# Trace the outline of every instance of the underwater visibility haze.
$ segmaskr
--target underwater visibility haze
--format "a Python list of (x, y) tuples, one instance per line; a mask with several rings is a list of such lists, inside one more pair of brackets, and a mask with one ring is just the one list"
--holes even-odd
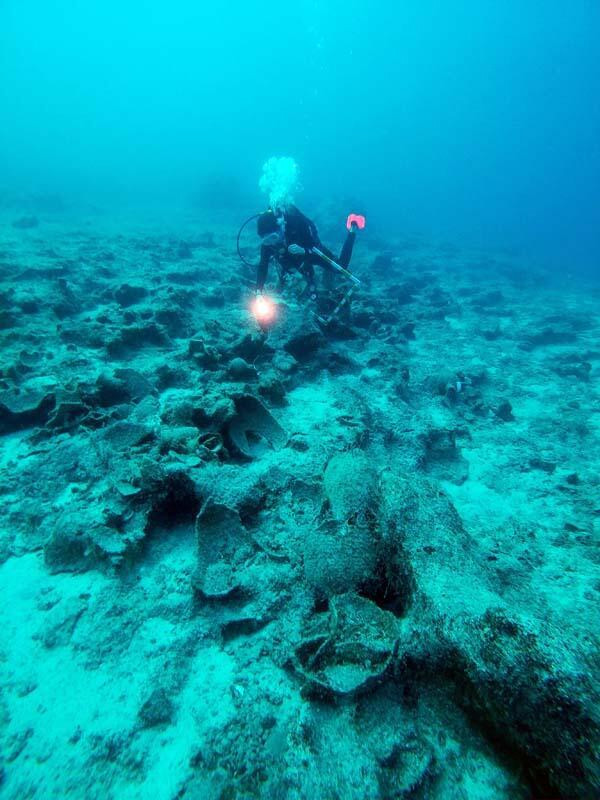
[(2, 0), (0, 18), (0, 797), (25, 798), (380, 800), (595, 800), (600, 794), (600, 8), (598, 2), (440, 0), (217, 3), (146, 0)]
[(105, 2), (8, 0), (2, 4), (0, 35), (0, 169), (4, 187), (96, 198), (104, 190), (114, 204), (131, 196), (170, 206), (176, 197), (199, 194), (203, 177), (226, 178), (253, 197), (261, 164), (272, 155), (292, 154), (300, 164), (308, 197), (356, 194), (368, 207), (383, 230), (453, 236), (479, 244), (526, 247), (556, 263), (598, 264), (600, 249), (600, 57), (596, 45), (600, 24), (600, 7), (590, 0), (580, 0), (567, 10), (563, 3), (473, 2), (377, 2), (367, 5), (356, 0), (238, 3)]

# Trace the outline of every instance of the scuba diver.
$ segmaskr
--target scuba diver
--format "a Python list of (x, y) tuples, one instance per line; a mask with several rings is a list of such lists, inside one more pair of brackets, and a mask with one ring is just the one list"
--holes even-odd
[(262, 295), (271, 259), (275, 259), (280, 268), (279, 273), (280, 285), (284, 283), (286, 275), (294, 269), (298, 270), (307, 280), (309, 296), (313, 301), (317, 299), (314, 265), (325, 267), (326, 275), (336, 271), (345, 273), (347, 278), (354, 279), (348, 268), (351, 258), (357, 230), (364, 228), (366, 220), (360, 215), (350, 214), (347, 221), (347, 235), (338, 259), (321, 242), (315, 224), (294, 205), (288, 204), (282, 207), (270, 209), (257, 217), (257, 232), (262, 240), (255, 291), (257, 295)]

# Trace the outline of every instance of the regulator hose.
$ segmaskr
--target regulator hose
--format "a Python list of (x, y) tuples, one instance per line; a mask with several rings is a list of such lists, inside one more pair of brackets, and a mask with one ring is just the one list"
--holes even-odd
[(237, 237), (236, 243), (237, 249), (237, 253), (242, 262), (247, 266), (255, 268), (253, 267), (257, 266), (248, 261), (242, 254), (240, 248), (240, 238), (245, 227), (249, 223), (253, 220), (258, 218), (262, 214), (258, 213), (251, 216), (243, 222), (238, 232)]

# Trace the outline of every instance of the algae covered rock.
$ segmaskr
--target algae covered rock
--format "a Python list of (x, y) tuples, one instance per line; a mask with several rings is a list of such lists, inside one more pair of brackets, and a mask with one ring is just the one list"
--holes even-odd
[(593, 681), (588, 666), (576, 652), (565, 647), (560, 631), (547, 622), (524, 621), (496, 594), (481, 552), (444, 492), (430, 482), (386, 472), (382, 476), (381, 526), (390, 574), (399, 576), (409, 597), (409, 614), (404, 622), (414, 630), (413, 662), (438, 663), (457, 687), (462, 704), (469, 709), (482, 726), (490, 730), (514, 752), (520, 753), (535, 784), (547, 792), (567, 797), (593, 797), (600, 791), (600, 741), (599, 687)]
[(323, 488), (326, 500), (325, 519), (305, 538), (303, 551), (305, 576), (309, 585), (325, 596), (356, 590), (372, 581), (377, 567), (377, 495), (376, 476), (364, 454), (360, 451), (355, 450), (337, 454), (330, 460), (324, 473)]
[(420, 463), (423, 470), (429, 475), (439, 480), (448, 480), (459, 485), (465, 482), (468, 478), (469, 466), (468, 462), (462, 455), (460, 449), (457, 445), (457, 431), (450, 429), (431, 428), (419, 436), (422, 452)]
[(335, 523), (320, 524), (305, 540), (303, 552), (305, 577), (309, 585), (321, 595), (329, 596), (357, 589), (371, 580), (376, 568), (376, 548), (372, 533), (368, 526), (359, 524)]
[(173, 702), (164, 688), (157, 688), (152, 691), (150, 695), (142, 705), (138, 713), (138, 718), (142, 728), (152, 728), (157, 726), (166, 725), (170, 723), (174, 714), (174, 709)]
[(161, 453), (166, 453), (173, 452), (184, 455), (197, 452), (199, 443), (199, 433), (197, 427), (191, 426), (165, 427), (160, 430), (161, 435), (160, 446)]
[(365, 517), (375, 501), (376, 480), (376, 474), (365, 454), (359, 450), (352, 450), (334, 455), (329, 462), (324, 473), (324, 491), (330, 505), (332, 514), (335, 519), (340, 521), (347, 520), (352, 516)]
[(464, 706), (485, 724), (492, 724), (504, 745), (523, 754), (531, 780), (550, 796), (592, 798), (600, 795), (600, 689), (590, 670), (591, 664), (582, 660), (579, 653), (564, 641), (560, 630), (534, 629), (516, 614), (503, 609), (489, 609), (483, 616), (465, 620), (465, 627), (454, 634), (463, 641), (458, 674), (455, 679), (462, 693)]
[(50, 417), (56, 406), (56, 397), (54, 392), (46, 391), (40, 387), (37, 391), (23, 394), (12, 395), (6, 392), (0, 395), (0, 435), (38, 426), (44, 425)]
[(120, 502), (113, 503), (108, 500), (100, 504), (89, 499), (83, 498), (77, 503), (73, 502), (69, 510), (60, 512), (47, 523), (48, 535), (43, 547), (45, 563), (50, 572), (80, 572), (109, 565), (119, 566), (127, 556), (132, 555), (146, 535), (147, 512), (143, 510), (137, 514), (126, 511)]
[(192, 586), (199, 601), (210, 605), (212, 622), (224, 639), (255, 632), (272, 620), (289, 599), (289, 587), (293, 580), (293, 573), (288, 564), (274, 564), (266, 554), (260, 552), (257, 544), (244, 527), (236, 510), (222, 503), (218, 503), (209, 498), (203, 505), (197, 517), (196, 526), (198, 549), (197, 567), (192, 578)]
[(255, 380), (258, 378), (256, 370), (253, 365), (249, 363), (241, 357), (234, 357), (229, 364), (227, 372), (230, 378), (241, 381), (248, 380)]
[(244, 565), (256, 548), (251, 538), (242, 525), (238, 512), (224, 504), (216, 503), (209, 499), (203, 504), (196, 519), (196, 529), (198, 549), (198, 565), (193, 581), (194, 588), (205, 599), (225, 599), (233, 595), (243, 593), (243, 581), (241, 574)]
[(114, 295), (116, 302), (122, 307), (128, 307), (137, 303), (148, 296), (148, 290), (143, 286), (133, 286), (127, 283), (124, 283), (114, 291)]

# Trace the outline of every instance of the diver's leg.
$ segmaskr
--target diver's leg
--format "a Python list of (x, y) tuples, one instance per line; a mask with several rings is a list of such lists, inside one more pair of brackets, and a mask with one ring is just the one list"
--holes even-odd
[(287, 284), (287, 278), (291, 271), (290, 264), (283, 259), (277, 258), (276, 257), (275, 261), (278, 273), (278, 278), (277, 291), (283, 291)]
[[(349, 299), (350, 295), (344, 278), (340, 281), (336, 281), (336, 277), (341, 278), (340, 273), (325, 260), (319, 257), (315, 257), (313, 263), (323, 267), (323, 287), (326, 292), (326, 297), (322, 298), (321, 311), (325, 310), (328, 313), (333, 313), (337, 307), (336, 317), (347, 319), (349, 314), (349, 302), (345, 301), (340, 304), (345, 292)], [(342, 257), (346, 249), (349, 262), (354, 242), (354, 232), (352, 236), (350, 243), (348, 244), (348, 237), (342, 249)], [(340, 259), (336, 259), (335, 255), (329, 250), (322, 246), (321, 249), (323, 253), (341, 266), (347, 269), (347, 265), (342, 264)]]
[[(334, 285), (334, 277), (337, 272), (328, 261), (315, 254), (312, 259), (312, 263), (323, 268), (323, 287), (326, 291), (330, 291)], [(338, 263), (336, 255), (324, 245), (320, 245), (319, 248), (323, 254), (336, 263)]]
[[(328, 262), (323, 260), (319, 263), (321, 263), (323, 267), (323, 288), (328, 292), (332, 290), (334, 286), (335, 281), (334, 280), (335, 271)], [(335, 260), (333, 253), (331, 257)]]
[(269, 262), (273, 254), (273, 249), (263, 244), (261, 248), (259, 264), (257, 270), (257, 275), (256, 290), (263, 291), (268, 272)]
[[(331, 290), (334, 284), (334, 276), (336, 271), (327, 260), (318, 255), (313, 253), (310, 257), (311, 265), (317, 266), (323, 269), (323, 288), (327, 291)], [(333, 261), (337, 263), (336, 256), (333, 252), (323, 245), (319, 243), (319, 248), (323, 254)]]
[(347, 270), (352, 256), (352, 255), (356, 234), (355, 230), (351, 229), (347, 234), (346, 239), (342, 247), (339, 258), (338, 263)]
[[(353, 248), (357, 232), (353, 229), (348, 232), (340, 253), (339, 257), (336, 258), (335, 254), (330, 250), (322, 245), (318, 248), (328, 257), (340, 266), (347, 270), (352, 256)], [(331, 288), (333, 275), (335, 270), (328, 262), (319, 258), (314, 261), (323, 266), (325, 271), (325, 284), (326, 288)]]
[(316, 259), (312, 259), (307, 257), (302, 264), (300, 270), (307, 282), (307, 289), (311, 299), (316, 299), (316, 278), (313, 263), (318, 263)]

